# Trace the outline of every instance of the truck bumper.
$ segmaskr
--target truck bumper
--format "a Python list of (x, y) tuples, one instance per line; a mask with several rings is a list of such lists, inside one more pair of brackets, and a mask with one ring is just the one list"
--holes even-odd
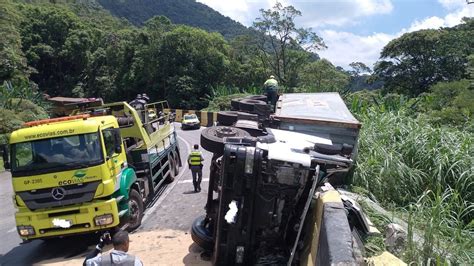
[[(99, 200), (84, 204), (52, 209), (32, 211), (24, 207), (19, 209), (15, 216), (18, 232), (23, 240), (27, 240), (54, 237), (93, 232), (100, 231), (115, 227), (119, 224), (119, 219), (117, 203), (114, 198), (109, 200)], [(109, 218), (112, 217), (112, 222), (105, 225), (96, 225), (95, 218), (106, 214)], [(32, 227), (35, 233), (26, 236), (20, 234), (19, 228), (27, 228), (31, 231)], [(58, 222), (62, 223), (62, 227), (58, 226)]]

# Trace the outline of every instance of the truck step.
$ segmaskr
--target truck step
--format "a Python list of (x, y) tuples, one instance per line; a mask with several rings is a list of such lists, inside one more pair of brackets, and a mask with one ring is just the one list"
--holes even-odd
[(119, 217), (123, 217), (127, 212), (127, 210), (123, 210), (119, 212)]
[(125, 196), (121, 195), (117, 197), (116, 200), (117, 202), (121, 202), (124, 198), (124, 197)]

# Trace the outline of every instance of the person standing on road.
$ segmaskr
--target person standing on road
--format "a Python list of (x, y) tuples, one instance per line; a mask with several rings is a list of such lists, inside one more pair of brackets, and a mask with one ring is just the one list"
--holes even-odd
[(108, 266), (113, 265), (136, 266), (144, 266), (140, 259), (132, 255), (127, 254), (129, 247), (129, 241), (130, 243), (128, 232), (121, 230), (117, 231), (112, 239), (112, 243), (115, 248), (109, 254), (105, 254), (97, 256), (101, 251), (104, 245), (105, 240), (101, 236), (101, 240), (93, 253), (93, 257), (90, 256), (86, 257), (85, 263), (82, 265), (93, 266)]
[(272, 74), (266, 81), (265, 80), (264, 87), (265, 93), (267, 97), (267, 103), (270, 102), (273, 107), (274, 108), (278, 99), (278, 82)]
[(199, 150), (199, 145), (195, 144), (193, 148), (194, 148), (192, 152), (190, 154), (188, 158), (188, 164), (190, 169), (192, 173), (194, 189), (195, 192), (200, 192), (201, 190), (200, 184), (202, 179), (202, 170), (203, 166), (202, 162), (204, 161), (202, 154)]

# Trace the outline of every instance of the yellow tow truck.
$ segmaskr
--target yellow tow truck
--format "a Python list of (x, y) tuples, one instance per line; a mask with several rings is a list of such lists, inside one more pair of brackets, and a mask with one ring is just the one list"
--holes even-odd
[(130, 231), (140, 226), (145, 206), (154, 199), (161, 185), (165, 182), (171, 182), (178, 173), (181, 163), (175, 129), (169, 119), (149, 117), (146, 110), (163, 110), (168, 107), (166, 102), (149, 103), (142, 114), (125, 102), (118, 102), (82, 110), (71, 116), (43, 120), (26, 123), (23, 128), (12, 132), (8, 146), (2, 146), (5, 169), (11, 170), (14, 193), (13, 200), (17, 210), (15, 216), (18, 232), (21, 238), (25, 240), (50, 238), (82, 233), (89, 233), (113, 229), (119, 226)]

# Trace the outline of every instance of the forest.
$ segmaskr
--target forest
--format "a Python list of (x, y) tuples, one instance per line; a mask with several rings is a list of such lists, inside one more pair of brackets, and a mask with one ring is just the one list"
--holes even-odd
[[(0, 142), (7, 142), (8, 133), (20, 127), (24, 122), (47, 117), (49, 107), (43, 96), (100, 97), (107, 102), (132, 100), (136, 94), (145, 92), (154, 100), (167, 99), (173, 108), (220, 110), (229, 107), (230, 99), (246, 93), (260, 93), (262, 84), (269, 75), (275, 75), (281, 84), (280, 92), (307, 92), (336, 91), (340, 93), (353, 113), (362, 123), (358, 161), (352, 189), (375, 199), (397, 216), (409, 222), (412, 234), (423, 235), (424, 242), (416, 243), (409, 237), (407, 246), (399, 255), (407, 262), (426, 264), (436, 261), (440, 263), (471, 264), (474, 257), (474, 18), (464, 18), (462, 23), (454, 27), (424, 30), (407, 33), (389, 42), (383, 49), (379, 60), (372, 68), (360, 62), (353, 62), (347, 70), (319, 57), (317, 51), (327, 48), (323, 39), (309, 29), (296, 27), (293, 20), (303, 14), (291, 6), (276, 5), (271, 9), (261, 11), (252, 28), (244, 30), (240, 28), (225, 36), (201, 25), (183, 22), (175, 22), (164, 16), (139, 15), (129, 20), (111, 15), (128, 8), (126, 4), (109, 12), (100, 5), (112, 6), (114, 1), (75, 1), (73, 5), (67, 1), (35, 1), (5, 0), (0, 7)], [(372, 214), (376, 225), (383, 226), (394, 218)], [(383, 243), (374, 239), (375, 251), (383, 250)]]

